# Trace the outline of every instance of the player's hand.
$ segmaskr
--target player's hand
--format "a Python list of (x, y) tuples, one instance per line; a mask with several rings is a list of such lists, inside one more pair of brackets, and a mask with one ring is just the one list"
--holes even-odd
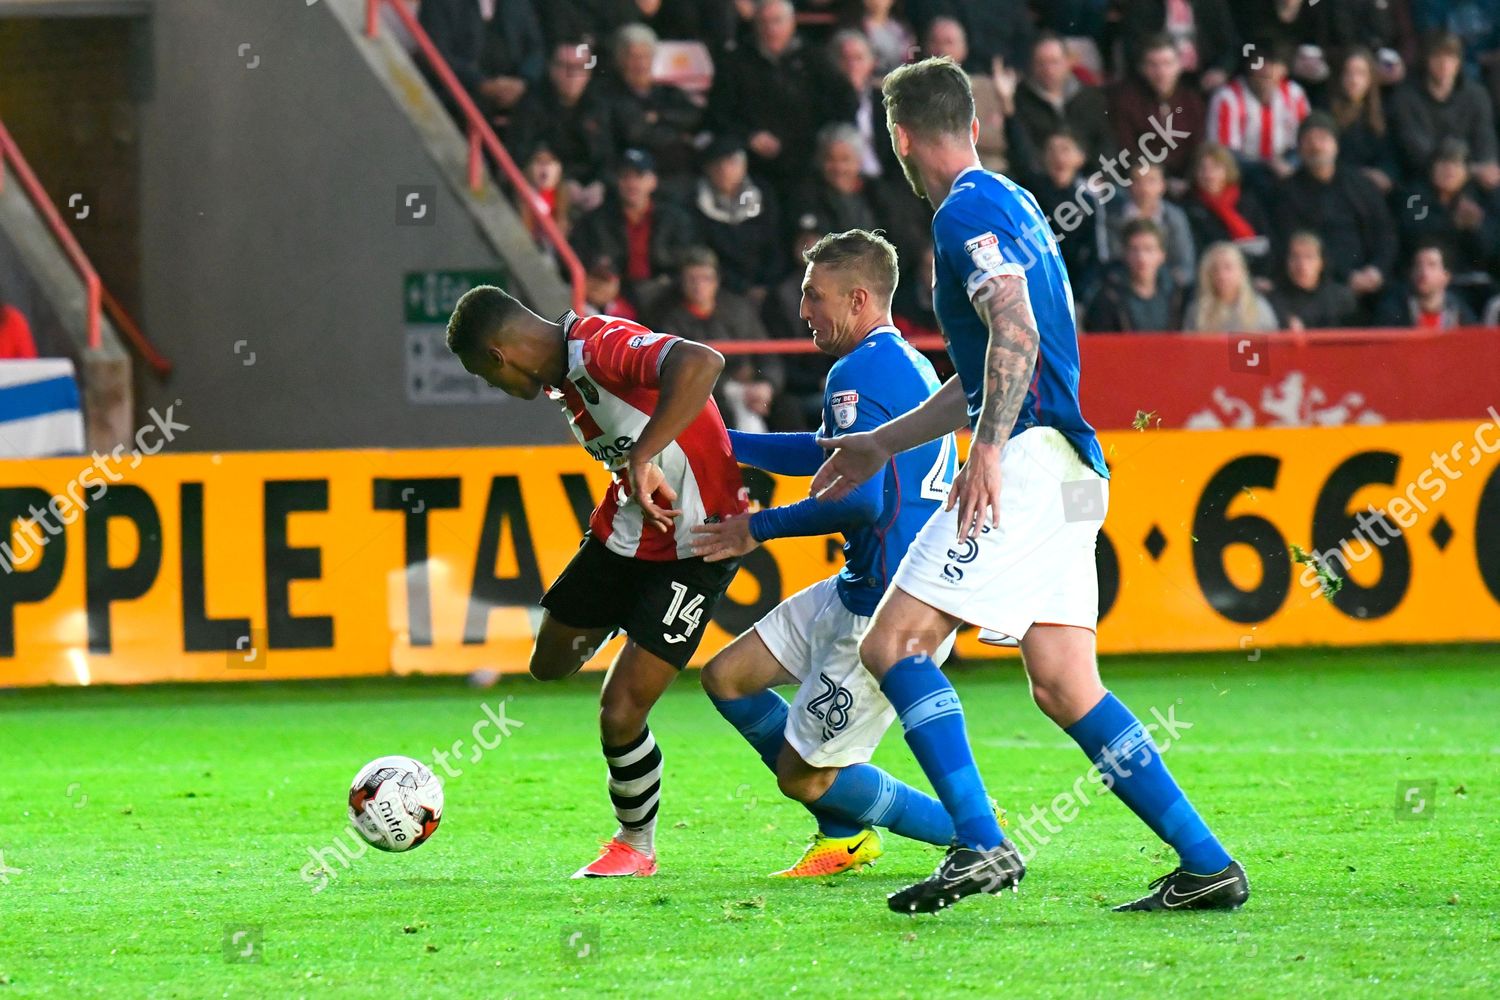
[(693, 527), (693, 553), (709, 562), (715, 562), (746, 555), (761, 544), (750, 533), (750, 514), (738, 514), (716, 523), (707, 523)]
[(626, 502), (635, 502), (641, 507), (645, 523), (663, 532), (671, 531), (673, 527), (672, 519), (681, 516), (681, 510), (660, 507), (654, 502), (658, 493), (665, 504), (674, 504), (678, 499), (677, 493), (666, 483), (664, 474), (655, 463), (648, 461), (631, 461), (626, 470), (630, 493)]
[(977, 536), (986, 525), (995, 529), (999, 527), (1001, 482), (1001, 448), (993, 444), (974, 442), (971, 446), (967, 460), (953, 481), (945, 506), (945, 511), (958, 507), (957, 537), (960, 542)]
[(832, 452), (814, 476), (811, 484), (810, 495), (821, 501), (835, 501), (841, 499), (878, 473), (891, 458), (891, 454), (873, 432), (861, 432), (832, 438), (817, 438), (817, 444)]

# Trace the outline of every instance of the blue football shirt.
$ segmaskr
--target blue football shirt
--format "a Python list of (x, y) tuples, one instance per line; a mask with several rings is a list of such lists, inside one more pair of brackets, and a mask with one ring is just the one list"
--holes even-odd
[[(895, 456), (883, 471), (882, 511), (875, 523), (845, 532), (845, 564), (836, 581), (842, 601), (853, 614), (871, 616), (916, 533), (944, 502), (956, 471), (956, 445), (951, 434)], [(828, 374), (820, 436), (833, 436), (871, 430), (921, 405), (941, 386), (930, 362), (909, 345), (894, 327), (883, 327), (869, 334), (855, 349), (834, 363)]]
[(1012, 431), (1012, 437), (1036, 426), (1054, 427), (1071, 442), (1085, 462), (1106, 479), (1109, 474), (1095, 431), (1082, 415), (1079, 400), (1080, 359), (1072, 293), (1063, 260), (1046, 217), (1031, 194), (1003, 176), (975, 167), (960, 175), (932, 220), (935, 252), (934, 309), (966, 397), (971, 428), (977, 424), (985, 388), (984, 372), (990, 332), (970, 299), (992, 276), (1025, 275), (1040, 336), (1039, 354), (1032, 383)]

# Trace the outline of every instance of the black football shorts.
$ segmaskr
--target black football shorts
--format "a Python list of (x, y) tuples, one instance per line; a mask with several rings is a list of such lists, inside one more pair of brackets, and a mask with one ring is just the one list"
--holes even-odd
[(738, 559), (710, 563), (698, 557), (668, 561), (648, 561), (618, 555), (591, 534), (585, 534), (581, 545), (560, 576), (541, 598), (540, 605), (559, 622), (574, 629), (618, 629), (647, 651), (682, 670), (697, 649), (712, 614), (738, 569)]

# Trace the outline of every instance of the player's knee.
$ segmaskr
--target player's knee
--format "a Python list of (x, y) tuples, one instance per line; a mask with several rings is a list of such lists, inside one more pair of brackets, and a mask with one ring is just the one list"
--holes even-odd
[(577, 670), (577, 665), (568, 663), (564, 658), (549, 654), (541, 649), (535, 649), (528, 665), (529, 673), (538, 681), (550, 681), (562, 679), (567, 677)]
[(701, 683), (706, 693), (712, 698), (720, 701), (741, 698), (757, 692), (749, 689), (742, 671), (737, 669), (734, 658), (728, 655), (726, 650), (712, 658), (701, 671)]
[(600, 729), (603, 742), (610, 746), (619, 746), (629, 742), (639, 736), (646, 723), (648, 708), (637, 704), (629, 700), (616, 699), (604, 701), (600, 709)]
[(779, 768), (777, 774), (778, 786), (783, 795), (793, 800), (806, 804), (814, 803), (826, 793), (836, 774), (835, 769), (810, 769), (800, 768), (793, 770)]
[(865, 667), (878, 679), (883, 677), (900, 657), (900, 653), (888, 635), (880, 631), (872, 630), (865, 635), (860, 644), (860, 658)]

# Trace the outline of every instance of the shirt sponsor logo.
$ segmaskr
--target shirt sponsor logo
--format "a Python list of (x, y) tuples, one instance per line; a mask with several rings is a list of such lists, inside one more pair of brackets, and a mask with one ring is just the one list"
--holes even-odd
[(600, 397), (596, 387), (585, 377), (580, 377), (573, 380), (574, 384), (586, 400), (589, 405), (598, 405), (600, 401)]
[(964, 245), (975, 267), (985, 274), (996, 274), (1006, 262), (1000, 249), (998, 237), (992, 231), (967, 241)]
[(857, 418), (857, 410), (859, 395), (857, 391), (850, 390), (833, 393), (830, 398), (830, 405), (836, 426), (840, 429), (847, 429), (853, 425)]

